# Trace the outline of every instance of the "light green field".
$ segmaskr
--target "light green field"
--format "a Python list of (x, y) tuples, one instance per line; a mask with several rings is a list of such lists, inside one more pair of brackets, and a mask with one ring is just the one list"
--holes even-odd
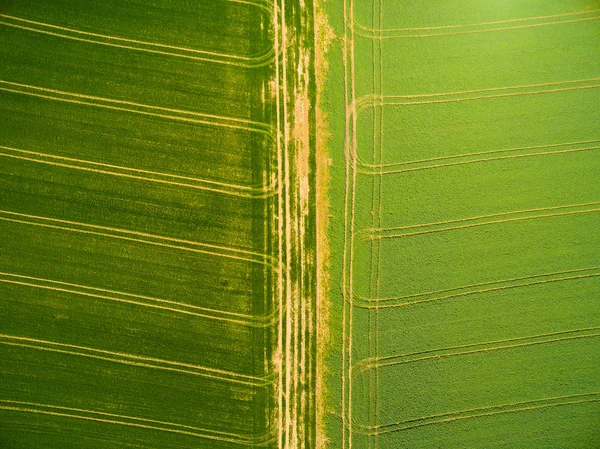
[(600, 446), (600, 319), (600, 189), (597, 176), (600, 171), (600, 59), (600, 5), (595, 1), (421, 2), (339, 0), (325, 5), (336, 37), (328, 56), (329, 75), (323, 101), (331, 123), (330, 155), (333, 161), (330, 197), (331, 291), (333, 348), (329, 357), (327, 428), (332, 448), (594, 448)]

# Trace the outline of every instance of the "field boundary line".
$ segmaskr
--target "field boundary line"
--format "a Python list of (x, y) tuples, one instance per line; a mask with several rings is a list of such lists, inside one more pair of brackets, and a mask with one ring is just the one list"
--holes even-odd
[(274, 140), (273, 127), (265, 123), (233, 117), (228, 117), (177, 109), (144, 104), (128, 101), (81, 94), (2, 80), (0, 80), (0, 86), (10, 86), (8, 87), (0, 87), (0, 91), (3, 91), (58, 101), (132, 113), (190, 123), (243, 130), (263, 134)]
[[(572, 405), (596, 402), (600, 402), (600, 392), (595, 392), (543, 398), (527, 401), (521, 401), (510, 403), (479, 407), (419, 417), (393, 423), (369, 427), (357, 425), (368, 434), (383, 434), (411, 429), (429, 425), (447, 423), (472, 418), (493, 416), (501, 414), (529, 411), (566, 405)], [(568, 401), (576, 398), (583, 398), (577, 401)], [(475, 412), (474, 414), (464, 415)]]
[(354, 237), (356, 184), (357, 169), (356, 164), (357, 156), (357, 145), (356, 130), (357, 120), (355, 80), (355, 52), (353, 18), (354, 14), (354, 0), (344, 0), (343, 5), (344, 29), (343, 46), (345, 117), (345, 127), (344, 150), (346, 166), (346, 176), (344, 210), (344, 244), (342, 268), (343, 340), (342, 347), (342, 449), (352, 449), (353, 439), (353, 409), (352, 404), (353, 388), (352, 384), (353, 378), (352, 372), (353, 368), (353, 291)]
[[(65, 39), (123, 49), (188, 59), (190, 60), (208, 62), (244, 68), (253, 68), (265, 66), (271, 63), (273, 59), (273, 48), (256, 56), (247, 56), (222, 53), (145, 41), (85, 31), (26, 19), (19, 17), (4, 14), (0, 14), (0, 24), (6, 26)], [(12, 24), (8, 21), (18, 22)], [(23, 23), (28, 25), (21, 25), (17, 23)]]
[[(599, 337), (600, 333), (594, 331), (600, 330), (600, 326), (569, 330), (536, 335), (498, 340), (433, 349), (410, 353), (381, 357), (377, 360), (364, 359), (357, 363), (358, 375), (375, 368), (381, 368), (397, 366), (405, 364), (434, 360), (435, 361), (446, 358), (485, 353), (493, 351), (512, 349), (568, 341)], [(524, 342), (499, 346), (492, 346), (494, 345), (515, 342)], [(555, 337), (560, 335), (571, 335), (557, 338), (546, 338), (549, 337)], [(459, 351), (463, 349), (468, 349), (465, 351)]]
[(288, 64), (287, 53), (287, 36), (285, 0), (279, 0), (279, 6), (281, 37), (282, 83), (281, 87), (283, 98), (282, 104), (283, 120), (280, 124), (283, 128), (283, 158), (282, 162), (283, 168), (283, 195), (282, 202), (284, 218), (283, 237), (285, 249), (285, 274), (284, 278), (285, 286), (285, 324), (282, 324), (285, 329), (284, 343), (285, 347), (284, 356), (285, 364), (284, 395), (285, 412), (283, 436), (284, 440), (282, 444), (284, 449), (294, 449), (293, 441), (297, 436), (297, 429), (295, 425), (296, 409), (292, 396), (292, 372), (295, 367), (292, 358), (293, 345), (292, 338), (292, 304), (293, 300), (292, 291), (291, 269), (292, 257), (291, 252), (291, 244), (290, 177), (289, 147), (290, 137), (288, 106), (287, 68)]
[[(275, 195), (275, 184), (263, 188), (231, 184), (210, 180), (135, 168), (97, 162), (20, 149), (0, 145), (0, 157), (5, 157), (71, 169), (151, 182), (209, 191), (222, 194), (254, 199), (263, 199)], [(171, 178), (183, 181), (181, 182), (167, 179)], [(54, 160), (65, 161), (65, 163), (52, 161)]]
[(307, 352), (313, 345), (314, 325), (309, 304), (315, 299), (310, 295), (314, 268), (303, 243), (307, 242), (311, 249), (313, 243), (308, 235), (314, 224), (309, 202), (313, 193), (313, 134), (316, 124), (314, 120), (314, 74), (309, 73), (314, 63), (314, 3), (290, 2), (277, 0), (274, 6), (274, 21), (276, 53), (275, 79), (272, 85), (276, 93), (278, 174), (278, 194), (277, 213), (278, 249), (281, 268), (278, 279), (280, 314), (274, 363), (277, 370), (279, 386), (277, 398), (279, 410), (276, 430), (279, 449), (313, 447), (316, 436), (316, 414), (314, 410), (314, 394), (307, 391), (308, 386), (314, 386), (314, 361)]
[[(477, 284), (465, 287), (460, 287), (442, 290), (435, 292), (415, 294), (397, 298), (381, 298), (377, 300), (370, 298), (359, 297), (355, 298), (362, 302), (356, 307), (368, 309), (376, 307), (370, 303), (379, 302), (403, 301), (395, 304), (391, 304), (378, 305), (378, 309), (387, 309), (403, 307), (464, 297), (468, 296), (500, 291), (566, 281), (592, 278), (600, 276), (600, 267), (593, 267), (593, 268), (538, 275), (524, 277), (507, 280), (494, 281)], [(558, 277), (523, 283), (516, 283), (483, 289), (466, 291), (444, 296), (406, 301), (406, 299), (432, 295), (436, 293), (456, 291), (470, 287), (500, 284), (508, 281), (534, 279), (552, 276), (574, 272), (585, 272), (585, 271), (595, 270), (599, 272), (563, 277)]]
[[(516, 147), (501, 149), (490, 150), (486, 151), (443, 156), (400, 162), (394, 162), (376, 165), (366, 163), (359, 156), (358, 161), (362, 169), (361, 172), (364, 173), (375, 174), (372, 172), (366, 172), (365, 169), (376, 169), (403, 166), (421, 164), (431, 162), (443, 161), (470, 157), (504, 153), (513, 153), (519, 151), (523, 151), (550, 148), (566, 147), (571, 146), (584, 146), (586, 145), (600, 143), (599, 139), (585, 141), (558, 143), (542, 145), (538, 145), (522, 147)], [(418, 169), (423, 169), (429, 167), (436, 167), (439, 165), (427, 165), (424, 167), (418, 167)], [(547, 152), (541, 152), (538, 154), (544, 154)], [(482, 161), (480, 159), (476, 161)]]
[[(527, 29), (546, 26), (577, 23), (596, 20), (600, 19), (600, 16), (589, 17), (566, 20), (560, 20), (545, 22), (522, 25), (507, 26), (494, 28), (462, 31), (454, 31), (435, 33), (410, 34), (382, 35), (375, 34), (370, 30), (364, 31), (364, 28), (361, 24), (361, 30), (357, 32), (359, 36), (370, 39), (376, 39), (380, 40), (387, 39), (404, 39), (417, 38), (440, 37), (466, 35), (494, 32)], [(597, 10), (592, 10), (588, 12), (574, 13), (572, 14), (587, 14), (599, 12)], [(538, 18), (533, 18), (529, 20), (542, 20)], [(493, 25), (491, 21), (488, 25)], [(470, 25), (463, 25), (467, 27)], [(387, 30), (383, 30), (385, 33)]]
[(88, 347), (13, 335), (0, 334), (0, 345), (14, 346), (89, 358), (138, 367), (161, 370), (210, 378), (225, 382), (234, 383), (257, 387), (265, 387), (273, 384), (270, 376), (259, 377), (242, 374), (220, 369), (149, 357)]
[(0, 283), (5, 283), (66, 293), (147, 307), (211, 319), (247, 326), (260, 328), (272, 326), (275, 312), (266, 317), (259, 317), (227, 311), (197, 306), (192, 304), (162, 299), (141, 295), (59, 281), (12, 273), (0, 272)]
[[(383, 163), (384, 145), (384, 109), (382, 106), (379, 110), (379, 164)], [(377, 219), (379, 228), (382, 228), (383, 206), (383, 173), (380, 168), (379, 178), (378, 206)], [(376, 297), (378, 300), (380, 294), (381, 276), (381, 242), (377, 242), (377, 247), (376, 286), (375, 284)], [(380, 38), (378, 41), (379, 57), (379, 95), (383, 97), (383, 42)], [(379, 422), (379, 370), (375, 368), (375, 384), (374, 388), (375, 394), (375, 406), (374, 423)], [(375, 307), (375, 357), (379, 359), (379, 308)], [(383, 28), (383, 0), (378, 0), (378, 12), (379, 28)], [(379, 440), (377, 435), (374, 435), (374, 449), (379, 449)], [(355, 155), (358, 164), (359, 153), (357, 148)], [(376, 305), (380, 304), (377, 301)]]
[[(95, 235), (136, 242), (145, 243), (158, 246), (239, 260), (250, 262), (271, 265), (275, 271), (277, 268), (273, 263), (270, 256), (237, 248), (191, 241), (128, 230), (71, 221), (14, 212), (0, 209), (0, 220), (37, 226)], [(164, 244), (160, 241), (173, 242)], [(48, 224), (48, 222), (60, 224)], [(70, 227), (64, 225), (77, 226)], [(154, 239), (159, 241), (149, 240)]]
[(341, 364), (340, 368), (341, 374), (341, 405), (340, 409), (341, 427), (341, 439), (342, 449), (347, 449), (351, 427), (348, 421), (348, 410), (347, 395), (348, 382), (346, 370), (349, 355), (347, 349), (348, 331), (347, 327), (348, 319), (348, 309), (351, 304), (351, 300), (348, 296), (348, 265), (349, 215), (350, 193), (350, 153), (349, 145), (350, 127), (349, 123), (350, 117), (350, 111), (349, 107), (351, 97), (349, 92), (348, 55), (348, 37), (349, 33), (348, 0), (343, 0), (343, 20), (344, 26), (342, 48), (342, 54), (344, 86), (344, 109), (345, 115), (344, 138), (345, 178), (344, 193), (344, 211), (343, 226), (344, 230), (343, 241), (342, 274), (341, 272), (342, 315)]
[[(483, 226), (517, 222), (538, 219), (559, 217), (564, 216), (599, 212), (600, 208), (592, 208), (594, 209), (574, 210), (565, 212), (548, 214), (532, 215), (521, 217), (509, 218), (498, 220), (493, 220), (454, 226), (397, 234), (370, 234), (365, 240), (376, 240), (407, 237), (419, 235), (426, 235), (434, 233), (466, 229)], [(577, 205), (565, 206), (563, 208), (577, 208), (600, 204), (600, 203), (589, 203)], [(477, 219), (481, 217), (476, 217), (472, 218), (468, 218), (455, 222), (465, 222)], [(526, 213), (528, 211), (516, 211), (512, 214)], [(433, 223), (428, 225), (423, 225), (423, 227), (434, 226), (438, 223)], [(512, 215), (507, 213), (501, 216)], [(554, 210), (549, 208), (545, 210)]]
[(341, 356), (342, 361), (341, 370), (342, 375), (341, 384), (341, 423), (342, 449), (352, 449), (353, 424), (352, 413), (352, 361), (353, 287), (354, 230), (355, 210), (356, 154), (356, 126), (355, 86), (354, 65), (353, 5), (353, 0), (343, 0), (343, 17), (344, 29), (342, 51), (344, 70), (344, 107), (345, 111), (344, 144), (345, 174), (344, 209), (344, 229), (343, 252), (341, 280), (342, 306), (342, 333)]
[(281, 120), (282, 107), (281, 94), (282, 89), (280, 75), (281, 68), (280, 53), (283, 49), (280, 40), (280, 31), (278, 10), (279, 6), (279, 0), (274, 0), (273, 7), (274, 44), (275, 56), (275, 89), (276, 99), (275, 103), (276, 115), (276, 133), (277, 167), (277, 246), (279, 268), (277, 275), (277, 284), (278, 288), (277, 295), (278, 303), (277, 344), (275, 351), (273, 363), (277, 374), (277, 449), (284, 449), (284, 425), (287, 430), (287, 422), (285, 421), (287, 404), (284, 400), (284, 366), (283, 362), (285, 358), (283, 353), (284, 347), (283, 333), (284, 319), (284, 301), (285, 285), (283, 275), (288, 273), (283, 258), (283, 238), (284, 218), (283, 189), (284, 185), (283, 176), (283, 158)]
[(89, 410), (84, 409), (12, 400), (0, 400), (0, 410), (40, 414), (45, 415), (98, 422), (167, 432), (237, 444), (256, 446), (263, 444), (263, 439), (254, 440), (242, 435), (180, 424), (130, 416)]
[(287, 360), (287, 355), (284, 356), (284, 303), (287, 299), (286, 283), (283, 275), (287, 275), (287, 267), (284, 261), (283, 245), (284, 233), (284, 217), (283, 190), (284, 186), (283, 173), (282, 123), (281, 76), (280, 72), (282, 71), (280, 54), (283, 50), (282, 39), (280, 38), (279, 9), (279, 0), (273, 0), (273, 16), (275, 63), (275, 88), (276, 132), (277, 168), (277, 215), (276, 219), (277, 227), (277, 255), (279, 269), (277, 273), (277, 297), (278, 303), (277, 342), (273, 363), (277, 377), (277, 449), (284, 449), (284, 429), (288, 429), (287, 416), (287, 397), (285, 397), (284, 384), (284, 360)]

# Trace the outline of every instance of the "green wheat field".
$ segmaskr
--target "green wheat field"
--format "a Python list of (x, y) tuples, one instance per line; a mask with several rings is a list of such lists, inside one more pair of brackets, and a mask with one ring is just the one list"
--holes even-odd
[(600, 1), (589, 0), (0, 0), (0, 449), (207, 448), (338, 449), (600, 449)]

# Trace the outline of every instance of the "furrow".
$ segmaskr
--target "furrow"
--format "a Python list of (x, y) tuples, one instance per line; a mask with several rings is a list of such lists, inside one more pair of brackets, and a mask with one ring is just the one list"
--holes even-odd
[(266, 255), (237, 248), (198, 242), (150, 234), (141, 232), (77, 222), (8, 211), (0, 210), (0, 220), (28, 225), (101, 236), (153, 245), (162, 247), (239, 260), (254, 263), (266, 264), (276, 268), (271, 257)]
[[(444, 358), (486, 353), (494, 351), (518, 348), (576, 340), (599, 337), (600, 333), (594, 333), (594, 331), (600, 330), (600, 327), (591, 327), (587, 328), (575, 329), (544, 334), (507, 339), (490, 341), (467, 345), (453, 346), (391, 356), (380, 357), (376, 359), (364, 359), (356, 365), (360, 374), (372, 369), (376, 369), (426, 361), (435, 360), (439, 360)], [(521, 343), (498, 345), (504, 343), (511, 343), (513, 342), (524, 342)], [(561, 335), (570, 335), (565, 337), (551, 338)], [(460, 351), (463, 349), (468, 349), (465, 351)]]
[(202, 190), (245, 198), (260, 199), (272, 196), (277, 192), (274, 184), (262, 188), (231, 184), (205, 179), (170, 174), (135, 168), (102, 163), (92, 161), (59, 156), (13, 148), (0, 145), (0, 156), (48, 165), (126, 178), (158, 183), (180, 187)]
[(6, 19), (0, 21), (1, 25), (74, 41), (83, 42), (128, 50), (137, 51), (168, 56), (245, 68), (261, 67), (270, 64), (273, 59), (273, 50), (271, 49), (262, 54), (254, 56), (246, 56), (222, 53), (145, 41), (89, 32), (26, 19), (10, 15), (0, 14), (0, 18)]
[(246, 326), (261, 328), (271, 326), (275, 317), (275, 313), (264, 317), (259, 317), (203, 307), (185, 303), (112, 290), (70, 283), (11, 273), (0, 272), (0, 283), (3, 283), (72, 294), (144, 307), (152, 308), (226, 322)]
[(149, 357), (81, 346), (19, 336), (0, 334), (0, 345), (12, 346), (57, 353), (89, 358), (122, 364), (137, 367), (167, 371), (196, 376), (211, 378), (225, 382), (254, 386), (267, 386), (272, 384), (272, 376), (259, 377), (246, 375), (208, 367)]

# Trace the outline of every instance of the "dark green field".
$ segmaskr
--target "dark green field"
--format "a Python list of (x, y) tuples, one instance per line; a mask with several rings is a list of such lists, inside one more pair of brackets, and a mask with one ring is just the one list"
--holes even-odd
[(184, 1), (105, 0), (11, 1), (0, 2), (0, 219), (2, 247), (0, 251), (0, 448), (314, 447), (316, 394), (315, 127), (313, 3), (294, 1), (214, 0)]
[(0, 171), (2, 247), (0, 254), (1, 335), (0, 446), (4, 448), (135, 447), (271, 447), (277, 443), (277, 377), (273, 360), (279, 320), (276, 285), (280, 265), (275, 212), (279, 205), (276, 98), (274, 87), (276, 60), (273, 5), (243, 1), (177, 2), (106, 1), (92, 2), (67, 1), (4, 1), (0, 6)]
[(333, 129), (329, 147), (332, 164), (330, 224), (332, 308), (330, 320), (333, 346), (328, 362), (327, 425), (331, 448), (564, 448), (591, 449), (600, 447), (600, 155), (600, 3), (593, 1), (468, 1), (416, 2), (339, 0), (325, 5), (336, 37), (329, 54), (328, 78), (323, 100)]

